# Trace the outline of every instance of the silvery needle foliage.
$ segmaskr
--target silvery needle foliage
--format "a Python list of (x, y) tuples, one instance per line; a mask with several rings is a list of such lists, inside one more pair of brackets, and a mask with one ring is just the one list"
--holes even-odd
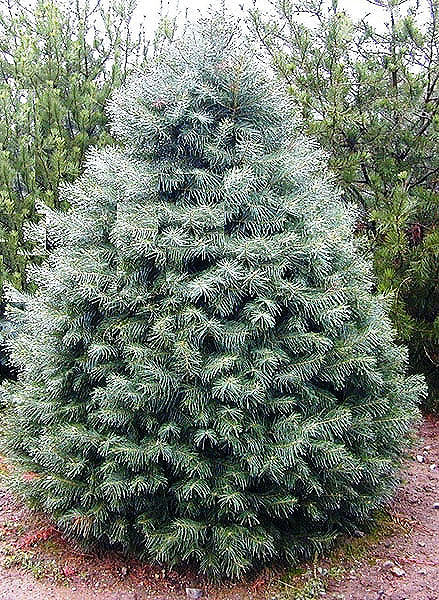
[(395, 474), (416, 415), (419, 397), (425, 393), (422, 378), (406, 376), (407, 352), (396, 345), (384, 302), (372, 294), (371, 266), (356, 249), (352, 232), (355, 213), (340, 201), (319, 151), (298, 135), (288, 99), (263, 71), (234, 22), (214, 13), (191, 28), (153, 65), (114, 96), (109, 108), (114, 132), (122, 147), (92, 151), (84, 175), (63, 191), (72, 207), (68, 214), (47, 214), (51, 235), (59, 242), (44, 266), (35, 273), (40, 289), (35, 296), (15, 298), (25, 309), (10, 309), (20, 331), (11, 342), (13, 360), (20, 373), (18, 381), (2, 389), (8, 405), (3, 446), (14, 467), (13, 478), (17, 492), (53, 516), (68, 535), (129, 550), (168, 565), (191, 563), (213, 578), (234, 577), (275, 560), (293, 563), (325, 548), (343, 532), (351, 532), (365, 525), (395, 489)]

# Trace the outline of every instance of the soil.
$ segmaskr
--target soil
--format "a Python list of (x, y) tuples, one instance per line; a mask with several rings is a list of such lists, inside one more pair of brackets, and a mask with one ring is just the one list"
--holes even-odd
[(210, 586), (195, 573), (166, 570), (112, 553), (88, 553), (63, 537), (41, 514), (33, 512), (12, 498), (7, 491), (7, 475), (0, 489), (0, 600), (182, 600), (188, 597), (186, 587), (202, 590), (204, 600), (316, 600), (321, 597), (342, 600), (439, 600), (439, 508), (434, 507), (439, 501), (439, 420), (431, 417), (423, 422), (417, 447), (410, 453), (400, 489), (391, 506), (380, 516), (376, 528), (368, 535), (345, 540), (330, 556), (292, 570), (266, 570), (257, 577), (238, 584)]
[(403, 474), (404, 480), (390, 510), (394, 519), (402, 524), (402, 530), (381, 540), (370, 552), (366, 559), (346, 578), (329, 586), (328, 596), (342, 600), (439, 600), (439, 420), (431, 418), (426, 420), (421, 428), (418, 448), (413, 453), (407, 469)]

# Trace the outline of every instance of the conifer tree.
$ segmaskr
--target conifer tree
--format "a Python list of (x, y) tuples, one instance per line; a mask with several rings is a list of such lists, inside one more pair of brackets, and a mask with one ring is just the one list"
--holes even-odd
[(356, 214), (340, 201), (319, 151), (297, 133), (288, 98), (261, 70), (253, 49), (245, 44), (236, 24), (214, 15), (192, 28), (144, 73), (115, 94), (110, 105), (113, 133), (122, 146), (92, 151), (84, 174), (63, 192), (71, 207), (67, 214), (47, 213), (51, 234), (57, 245), (35, 276), (40, 288), (36, 295), (9, 297), (26, 308), (10, 310), (20, 332), (11, 342), (12, 357), (21, 377), (2, 388), (8, 405), (3, 446), (13, 466), (13, 488), (33, 504), (49, 512), (70, 536), (138, 551), (143, 557), (167, 564), (192, 563), (212, 577), (235, 576), (273, 560), (297, 561), (327, 547), (339, 534), (363, 528), (393, 492), (397, 469), (416, 415), (418, 398), (424, 393), (422, 378), (406, 376), (407, 352), (396, 345), (384, 302), (371, 294), (371, 267), (355, 246), (352, 230)]

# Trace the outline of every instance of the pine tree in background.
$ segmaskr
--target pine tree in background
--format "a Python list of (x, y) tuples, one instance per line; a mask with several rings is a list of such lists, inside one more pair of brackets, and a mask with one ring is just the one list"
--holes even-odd
[(368, 0), (363, 2), (365, 13), (369, 3), (376, 18), (357, 21), (350, 16), (350, 6), (331, 0), (282, 1), (274, 0), (274, 16), (255, 10), (251, 11), (250, 27), (254, 35), (269, 53), (272, 63), (283, 80), (302, 119), (305, 133), (315, 137), (330, 155), (330, 164), (347, 199), (363, 207), (358, 222), (357, 233), (369, 241), (374, 254), (378, 290), (392, 297), (391, 314), (400, 341), (409, 344), (411, 371), (425, 373), (431, 391), (423, 408), (439, 411), (439, 156), (437, 150), (439, 142), (439, 0), (420, 0), (416, 3), (403, 0)]
[(263, 74), (251, 48), (247, 48), (236, 25), (220, 15), (202, 21), (164, 54), (160, 61), (114, 96), (110, 107), (114, 135), (124, 146), (92, 152), (84, 175), (63, 194), (72, 207), (67, 214), (48, 214), (53, 237), (59, 244), (36, 274), (39, 287), (37, 295), (10, 299), (25, 303), (27, 309), (11, 311), (20, 333), (10, 344), (20, 378), (2, 389), (8, 404), (3, 445), (14, 468), (12, 478), (15, 491), (51, 514), (70, 536), (138, 551), (146, 558), (169, 564), (192, 563), (212, 577), (236, 576), (275, 559), (294, 562), (326, 547), (340, 534), (364, 526), (392, 493), (396, 482), (395, 474), (417, 412), (416, 405), (425, 388), (420, 377), (406, 377), (406, 350), (396, 346), (384, 303), (371, 295), (371, 268), (354, 246), (352, 231), (355, 215), (339, 200), (318, 150), (297, 135), (288, 98)]
[(131, 69), (142, 62), (146, 45), (142, 36), (136, 39), (131, 21), (135, 7), (135, 1), (112, 2), (104, 6), (101, 0), (91, 6), (88, 0), (78, 0), (73, 3), (62, 0), (37, 0), (31, 9), (19, 0), (0, 0), (0, 286), (5, 280), (20, 288), (27, 288), (25, 266), (37, 258), (24, 237), (25, 221), (36, 221), (38, 204), (58, 208), (67, 208), (65, 200), (59, 198), (59, 187), (64, 182), (73, 180), (81, 173), (85, 152), (90, 145), (103, 146), (113, 141), (106, 128), (105, 104), (112, 90), (121, 84)]

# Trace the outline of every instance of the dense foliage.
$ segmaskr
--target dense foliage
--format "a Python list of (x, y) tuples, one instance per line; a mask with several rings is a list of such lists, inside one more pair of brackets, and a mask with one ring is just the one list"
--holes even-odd
[(66, 202), (59, 195), (60, 184), (75, 179), (80, 172), (85, 153), (89, 145), (102, 146), (112, 141), (105, 129), (106, 117), (103, 109), (110, 92), (123, 81), (131, 65), (143, 59), (143, 39), (132, 40), (130, 22), (134, 8), (133, 3), (111, 3), (106, 9), (100, 1), (96, 3), (37, 0), (32, 9), (16, 0), (1, 0), (0, 9), (0, 285), (6, 280), (19, 288), (27, 286), (25, 271), (28, 261), (37, 258), (25, 238), (26, 221), (35, 220), (38, 209), (43, 205), (66, 209)]
[(400, 0), (373, 0), (370, 4), (381, 7), (382, 20), (387, 26), (374, 28), (366, 20), (356, 23), (338, 7), (337, 1), (313, 0), (298, 3), (275, 1), (276, 15), (270, 18), (254, 10), (252, 16), (252, 30), (270, 53), (276, 68), (285, 81), (307, 129), (329, 152), (331, 168), (335, 171), (348, 199), (353, 200), (364, 209), (357, 225), (358, 232), (368, 235), (375, 258), (379, 291), (393, 294), (392, 317), (401, 340), (409, 344), (412, 368), (426, 372), (431, 391), (428, 406), (439, 408), (439, 193), (439, 1), (421, 0), (418, 8), (404, 9), (407, 3)]
[(166, 52), (159, 62), (116, 94), (111, 104), (112, 131), (123, 147), (92, 152), (82, 178), (65, 190), (61, 200), (73, 206), (69, 212), (48, 214), (50, 232), (57, 243), (46, 264), (37, 270), (38, 294), (10, 298), (26, 309), (11, 311), (19, 332), (10, 345), (20, 379), (2, 388), (8, 403), (3, 446), (15, 468), (12, 476), (17, 492), (52, 514), (69, 535), (138, 550), (146, 557), (170, 564), (190, 561), (212, 577), (235, 576), (278, 557), (294, 562), (326, 547), (341, 533), (363, 527), (393, 491), (397, 467), (415, 416), (423, 381), (406, 375), (407, 353), (395, 344), (384, 301), (372, 295), (371, 267), (356, 249), (352, 233), (356, 215), (340, 200), (318, 151), (295, 131), (289, 98), (262, 73), (253, 49), (246, 46), (235, 25), (218, 17), (200, 24)]
[(36, 246), (28, 237), (29, 225), (38, 221), (38, 213), (44, 205), (57, 208), (66, 208), (67, 204), (59, 195), (59, 187), (64, 182), (73, 180), (81, 171), (84, 157), (89, 145), (102, 146), (113, 142), (105, 127), (107, 119), (103, 108), (111, 91), (121, 83), (132, 66), (142, 61), (145, 48), (142, 31), (137, 39), (132, 39), (131, 20), (135, 6), (132, 1), (103, 3), (67, 2), (60, 0), (38, 0), (30, 5), (19, 0), (0, 0), (0, 379), (6, 368), (6, 356), (1, 344), (3, 330), (10, 327), (2, 318), (3, 300), (2, 287), (5, 280), (20, 288), (28, 288), (30, 283), (26, 273), (27, 266), (40, 260), (50, 242), (40, 235)]

